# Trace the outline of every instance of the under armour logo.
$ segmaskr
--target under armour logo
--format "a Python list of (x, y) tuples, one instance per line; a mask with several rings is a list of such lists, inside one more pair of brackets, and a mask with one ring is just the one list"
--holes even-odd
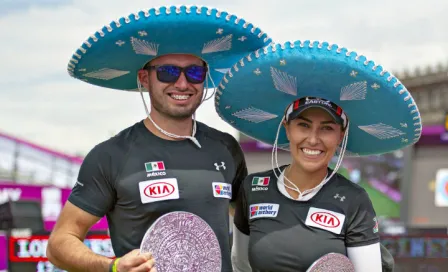
[(338, 194), (337, 193), (334, 197), (335, 199), (339, 198), (342, 203), (345, 199), (345, 196), (341, 196)]
[(221, 165), (218, 165), (218, 163), (214, 163), (214, 166), (217, 168), (215, 169), (219, 171), (221, 167), (224, 171), (226, 169), (225, 162), (221, 162)]

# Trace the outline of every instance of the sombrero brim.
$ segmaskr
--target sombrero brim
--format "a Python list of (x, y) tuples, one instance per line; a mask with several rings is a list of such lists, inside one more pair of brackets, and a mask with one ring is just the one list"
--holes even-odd
[(137, 72), (149, 61), (159, 56), (167, 54), (189, 54), (197, 56), (203, 59), (209, 64), (213, 81), (217, 85), (227, 71), (235, 62), (251, 52), (271, 44), (271, 39), (257, 27), (236, 16), (223, 11), (204, 7), (173, 6), (169, 7), (154, 8), (126, 16), (105, 26), (87, 39), (73, 55), (68, 64), (68, 72), (73, 77), (101, 87), (131, 91), (137, 90)]
[[(215, 100), (216, 111), (222, 119), (241, 132), (264, 143), (273, 144), (285, 109), (295, 99), (306, 96), (320, 97), (338, 104), (346, 113), (350, 122), (350, 126), (347, 147), (347, 154), (358, 156), (386, 153), (403, 148), (418, 141), (421, 135), (422, 125), (418, 108), (409, 92), (398, 79), (378, 65), (353, 51), (323, 42), (297, 41), (293, 43), (288, 42), (282, 45), (273, 45), (250, 54), (236, 63), (219, 84)], [(289, 144), (283, 127), (279, 136), (278, 145), (288, 150)]]

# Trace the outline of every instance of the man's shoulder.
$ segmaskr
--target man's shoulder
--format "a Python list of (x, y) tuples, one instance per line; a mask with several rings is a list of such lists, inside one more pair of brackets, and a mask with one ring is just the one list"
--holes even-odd
[(225, 145), (228, 149), (233, 150), (239, 150), (240, 148), (239, 144), (237, 140), (234, 136), (227, 132), (221, 131), (205, 124), (200, 122), (197, 122), (197, 126), (198, 130), (202, 132), (206, 138), (218, 143), (221, 144)]
[(134, 142), (138, 135), (139, 126), (141, 125), (141, 121), (128, 127), (122, 130), (115, 135), (110, 138), (103, 141), (97, 144), (91, 149), (85, 159), (87, 159), (92, 156), (96, 158), (101, 157), (119, 157), (121, 153), (122, 155), (126, 153), (129, 149), (133, 142)]
[(225, 132), (209, 126), (201, 122), (197, 122), (197, 128), (208, 137), (214, 139), (214, 140), (218, 140), (230, 142), (237, 142), (237, 141), (234, 136), (227, 132)]

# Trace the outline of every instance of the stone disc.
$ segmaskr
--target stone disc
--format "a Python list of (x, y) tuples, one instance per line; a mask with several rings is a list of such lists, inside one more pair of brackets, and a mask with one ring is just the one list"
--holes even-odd
[(354, 266), (350, 260), (344, 255), (336, 253), (330, 253), (323, 256), (317, 260), (308, 268), (307, 272), (355, 272)]
[(153, 223), (146, 233), (141, 243), (140, 250), (143, 254), (149, 252), (154, 256), (156, 263), (157, 272), (182, 272), (186, 271), (193, 272), (220, 272), (222, 260), (220, 246), (217, 237), (211, 228), (203, 219), (198, 216), (188, 212), (171, 212), (162, 216)]

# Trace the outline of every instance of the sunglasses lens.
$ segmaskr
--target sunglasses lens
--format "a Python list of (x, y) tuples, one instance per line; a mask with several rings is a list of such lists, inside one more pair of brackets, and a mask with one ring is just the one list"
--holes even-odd
[(207, 68), (203, 66), (198, 66), (195, 65), (188, 67), (185, 72), (186, 77), (188, 81), (194, 84), (202, 83), (205, 80), (207, 72)]
[(166, 83), (173, 83), (177, 81), (180, 75), (181, 71), (182, 70), (178, 67), (169, 65), (165, 65), (163, 66), (159, 66), (157, 69), (157, 76), (159, 81)]

